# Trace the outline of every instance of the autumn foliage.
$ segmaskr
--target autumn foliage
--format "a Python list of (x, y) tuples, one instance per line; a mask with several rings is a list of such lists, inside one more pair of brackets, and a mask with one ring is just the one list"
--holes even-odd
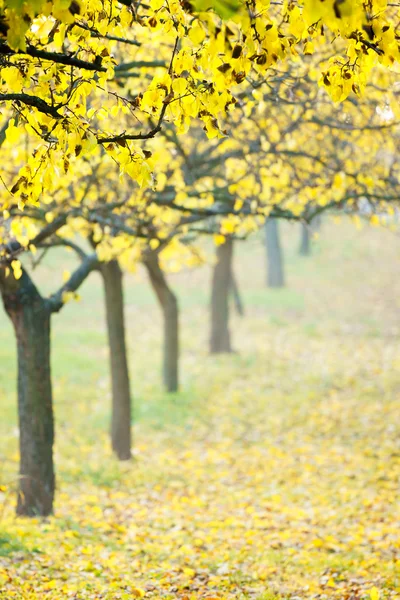
[[(36, 585), (30, 582), (24, 557), (15, 569), (0, 571), (5, 598), (73, 597), (104, 598), (152, 597), (207, 598), (297, 598), (305, 593), (314, 598), (380, 599), (377, 585), (383, 582), (389, 599), (398, 592), (390, 567), (397, 568), (397, 554), (388, 559), (386, 537), (390, 538), (391, 492), (398, 471), (390, 434), (387, 452), (376, 439), (365, 456), (357, 436), (357, 402), (334, 398), (327, 408), (303, 397), (307, 425), (300, 440), (287, 431), (286, 413), (268, 414), (260, 427), (263, 409), (259, 385), (252, 384), (248, 399), (210, 391), (204, 413), (192, 421), (194, 437), (140, 442), (136, 450), (149, 452), (148, 465), (158, 464), (154, 481), (146, 462), (134, 482), (128, 465), (121, 491), (106, 492), (100, 487), (68, 495), (56, 492), (60, 480), (54, 459), (56, 425), (53, 406), (52, 331), (54, 316), (79, 299), (81, 286), (97, 272), (104, 284), (111, 394), (111, 449), (121, 462), (132, 459), (132, 399), (124, 295), (124, 275), (145, 267), (163, 318), (163, 379), (166, 392), (176, 394), (182, 385), (180, 302), (168, 274), (212, 262), (210, 353), (233, 353), (229, 321), (230, 294), (234, 296), (238, 313), (245, 313), (232, 262), (242, 243), (265, 227), (282, 262), (277, 221), (301, 224), (307, 243), (323, 215), (345, 213), (358, 228), (363, 220), (396, 232), (400, 194), (398, 81), (400, 4), (383, 0), (119, 0), (0, 0), (0, 294), (16, 340), (19, 454), (16, 515), (33, 517), (32, 525), (13, 523), (6, 506), (11, 549), (16, 535), (35, 531), (48, 559), (53, 543), (56, 555)], [(385, 459), (392, 465), (381, 496), (364, 502), (357, 496), (369, 480), (362, 461), (371, 458), (371, 481), (377, 486)], [(280, 552), (297, 559), (293, 582), (282, 576), (269, 588), (264, 582), (276, 575)], [(355, 580), (351, 583), (331, 554), (354, 552)], [(55, 277), (46, 282), (37, 274), (49, 255), (58, 257)], [(370, 551), (356, 555), (357, 542), (366, 538), (380, 556), (382, 573), (378, 574)], [(344, 463), (351, 477), (362, 473), (355, 495), (337, 472)], [(146, 587), (121, 581), (128, 559)], [(79, 549), (67, 584), (60, 573), (68, 553)], [(369, 436), (379, 407), (362, 401)], [(379, 543), (369, 531), (365, 509), (374, 511), (376, 502), (386, 517), (371, 516)], [(52, 518), (55, 499), (62, 512), (63, 525)], [(87, 546), (80, 544), (81, 529), (94, 533)], [(349, 525), (348, 538), (337, 531), (341, 519)], [(67, 543), (59, 550), (57, 539), (64, 527)], [(354, 443), (354, 453), (341, 443), (347, 434)], [(205, 249), (210, 239), (217, 254), (212, 260)], [(277, 482), (278, 491), (264, 486), (264, 477)], [(295, 430), (296, 403), (287, 418)], [(133, 532), (125, 522), (143, 519)], [(82, 405), (78, 392), (70, 410)], [(338, 424), (339, 433), (327, 427), (326, 421)], [(284, 286), (283, 265), (278, 286)], [(82, 572), (93, 582), (86, 586)], [(46, 530), (55, 535), (45, 542)], [(31, 569), (39, 570), (40, 556)], [(390, 400), (387, 414), (395, 413)], [(5, 485), (6, 503), (11, 486)], [(279, 480), (282, 467), (288, 476)], [(101, 444), (100, 457), (108, 453)]]

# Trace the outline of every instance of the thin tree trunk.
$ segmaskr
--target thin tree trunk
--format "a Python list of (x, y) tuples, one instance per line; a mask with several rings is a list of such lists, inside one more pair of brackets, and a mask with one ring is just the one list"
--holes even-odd
[(322, 216), (323, 215), (319, 214), (318, 215), (314, 217), (311, 224), (313, 231), (315, 231), (316, 232), (320, 230), (322, 226)]
[(100, 266), (104, 284), (106, 311), (112, 390), (112, 403), (111, 436), (112, 449), (120, 460), (127, 460), (131, 458), (131, 400), (125, 329), (123, 290), (123, 275), (117, 260), (113, 260)]
[(267, 253), (267, 262), (268, 266), (267, 273), (267, 284), (269, 287), (278, 288), (285, 286), (284, 273), (283, 253), (280, 242), (278, 219), (270, 218), (266, 220), (265, 227), (265, 233)]
[(309, 224), (301, 223), (301, 237), (300, 241), (299, 254), (303, 256), (307, 256), (310, 255), (311, 251), (310, 234), (310, 228)]
[(159, 264), (157, 253), (151, 252), (146, 257), (144, 263), (148, 272), (151, 284), (159, 301), (160, 306), (163, 313), (164, 327), (163, 373), (163, 379), (165, 387), (168, 392), (176, 392), (179, 387), (179, 315), (178, 302), (174, 293), (169, 287), (164, 274)]
[(0, 288), (5, 309), (13, 324), (16, 333), (18, 361), (18, 402), (20, 461), (20, 475), (17, 508), (17, 514), (29, 516), (52, 514), (55, 486), (55, 480), (53, 458), (54, 428), (50, 358), (50, 325), (51, 313), (49, 301), (42, 298), (27, 273), (23, 271), (22, 277), (17, 281), (10, 274), (7, 278), (0, 269)]
[(232, 268), (231, 275), (231, 290), (236, 311), (239, 316), (244, 316), (245, 310), (244, 312), (244, 307), (239, 288), (234, 273), (233, 269)]
[(224, 244), (217, 247), (217, 261), (213, 271), (211, 301), (211, 324), (210, 347), (210, 353), (227, 353), (232, 352), (229, 327), (229, 290), (231, 282), (233, 247), (233, 242), (232, 238), (227, 238)]

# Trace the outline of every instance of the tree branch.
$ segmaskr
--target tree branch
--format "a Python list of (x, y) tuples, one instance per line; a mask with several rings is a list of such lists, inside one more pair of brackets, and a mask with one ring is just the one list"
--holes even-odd
[[(44, 227), (33, 239), (29, 241), (28, 245), (39, 246), (49, 237), (56, 233), (60, 228), (66, 224), (67, 220), (71, 213), (67, 213), (58, 217)], [(27, 248), (21, 245), (18, 241), (14, 240), (5, 245), (6, 255), (0, 258), (0, 262), (7, 262), (16, 257)]]
[[(100, 138), (97, 140), (99, 144), (111, 143), (116, 142), (132, 140), (142, 140), (154, 138), (156, 134), (161, 131), (162, 125), (166, 112), (169, 102), (165, 100), (167, 100), (168, 93), (166, 95), (156, 126), (146, 134), (125, 134), (125, 133), (118, 135), (110, 137)], [(168, 70), (168, 72), (171, 76), (173, 69), (173, 61), (177, 51), (179, 42), (179, 38), (177, 36), (175, 43), (172, 54), (171, 59)]]
[(59, 106), (52, 106), (48, 104), (42, 99), (38, 97), (23, 93), (7, 93), (5, 94), (0, 94), (0, 101), (11, 101), (20, 102), (29, 106), (36, 108), (40, 112), (51, 116), (56, 119), (62, 118), (62, 115), (58, 111)]
[(25, 54), (35, 58), (39, 58), (45, 60), (56, 63), (76, 67), (82, 69), (94, 71), (106, 72), (106, 68), (101, 66), (101, 57), (96, 57), (94, 62), (85, 61), (66, 54), (46, 51), (38, 49), (31, 45), (28, 45), (25, 51), (11, 49), (6, 43), (0, 43), (0, 55), (8, 55)]
[(97, 30), (86, 25), (87, 24), (80, 23), (76, 21), (74, 25), (83, 29), (91, 33), (93, 37), (103, 39), (107, 39), (111, 41), (115, 41), (129, 45), (133, 45), (134, 46), (139, 47), (143, 44), (135, 40), (132, 40), (125, 38), (108, 34), (102, 34)]
[(168, 64), (162, 60), (153, 60), (149, 61), (143, 60), (138, 60), (136, 61), (132, 61), (125, 63), (120, 64), (115, 67), (114, 71), (119, 74), (122, 72), (128, 71), (134, 68), (143, 68), (145, 67), (150, 68), (154, 68), (161, 67), (168, 68)]
[(49, 300), (50, 309), (52, 313), (59, 312), (64, 304), (63, 297), (64, 293), (75, 292), (85, 280), (91, 272), (98, 267), (99, 263), (96, 252), (85, 258), (79, 267), (74, 272), (66, 283), (55, 293), (49, 297), (48, 302)]
[(55, 239), (50, 241), (46, 243), (41, 243), (38, 247), (42, 248), (47, 249), (55, 247), (64, 247), (69, 248), (75, 251), (75, 252), (81, 260), (87, 259), (87, 254), (79, 245), (69, 239), (57, 237)]
[(115, 136), (100, 138), (97, 139), (97, 143), (102, 144), (111, 143), (123, 141), (142, 140), (150, 139), (155, 137), (155, 135), (161, 131), (161, 123), (164, 116), (167, 104), (164, 104), (160, 118), (158, 123), (155, 128), (154, 128), (147, 133), (131, 134), (127, 134), (123, 133)]

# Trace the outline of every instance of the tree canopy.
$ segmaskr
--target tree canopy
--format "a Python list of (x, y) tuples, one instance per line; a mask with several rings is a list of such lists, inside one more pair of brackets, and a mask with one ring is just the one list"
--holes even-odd
[(365, 2), (306, 0), (302, 2), (188, 2), (152, 0), (149, 4), (110, 1), (80, 2), (3, 2), (1, 11), (1, 98), (8, 123), (6, 138), (14, 145), (27, 133), (33, 144), (31, 155), (21, 162), (20, 169), (2, 202), (5, 208), (15, 194), (20, 202), (37, 203), (45, 188), (49, 192), (58, 184), (54, 174), (62, 163), (65, 170), (74, 162), (102, 148), (140, 185), (150, 185), (152, 167), (143, 151), (143, 142), (157, 135), (165, 122), (174, 123), (178, 133), (186, 132), (193, 121), (201, 120), (209, 137), (224, 135), (223, 119), (226, 112), (291, 63), (299, 64), (310, 55), (315, 55), (315, 77), (335, 101), (364, 93), (368, 81), (372, 76), (377, 84), (388, 75), (380, 69), (371, 75), (374, 66), (390, 67), (397, 62), (399, 50), (397, 37), (398, 5), (380, 0)]

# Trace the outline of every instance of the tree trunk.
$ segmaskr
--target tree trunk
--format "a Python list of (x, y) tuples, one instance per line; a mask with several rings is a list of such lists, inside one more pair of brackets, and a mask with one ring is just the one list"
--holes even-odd
[(283, 254), (280, 242), (278, 220), (273, 218), (266, 219), (265, 230), (268, 268), (267, 273), (267, 283), (268, 287), (279, 288), (285, 286), (284, 273)]
[(176, 296), (169, 287), (164, 274), (159, 264), (157, 253), (152, 252), (148, 254), (144, 262), (148, 272), (151, 284), (159, 301), (163, 313), (164, 325), (163, 377), (164, 384), (168, 392), (176, 392), (179, 387), (179, 315), (178, 302)]
[(318, 231), (321, 229), (322, 225), (322, 216), (323, 215), (319, 214), (318, 215), (314, 217), (311, 224), (312, 226), (313, 231), (317, 232)]
[(243, 303), (240, 292), (234, 273), (233, 268), (231, 271), (231, 290), (236, 311), (239, 316), (243, 317), (245, 313)]
[(50, 358), (50, 326), (51, 312), (49, 302), (42, 298), (25, 270), (17, 282), (12, 275), (5, 277), (4, 271), (0, 271), (0, 288), (5, 309), (13, 324), (16, 334), (18, 357), (18, 400), (20, 463), (20, 474), (17, 509), (17, 514), (29, 516), (43, 516), (52, 514), (55, 485), (53, 458), (54, 428)]
[(123, 275), (117, 260), (113, 260), (108, 263), (104, 263), (101, 268), (104, 283), (107, 327), (108, 334), (112, 392), (111, 444), (113, 450), (120, 460), (128, 460), (131, 456), (131, 404), (130, 385), (125, 334), (124, 304), (123, 297)]
[(310, 255), (311, 251), (310, 236), (310, 228), (309, 224), (301, 223), (301, 237), (300, 241), (299, 254), (303, 256), (307, 256)]
[(213, 270), (211, 302), (211, 325), (210, 348), (210, 353), (227, 353), (232, 352), (229, 327), (229, 290), (231, 283), (232, 264), (233, 252), (233, 239), (227, 238), (224, 244), (217, 247), (217, 261)]

